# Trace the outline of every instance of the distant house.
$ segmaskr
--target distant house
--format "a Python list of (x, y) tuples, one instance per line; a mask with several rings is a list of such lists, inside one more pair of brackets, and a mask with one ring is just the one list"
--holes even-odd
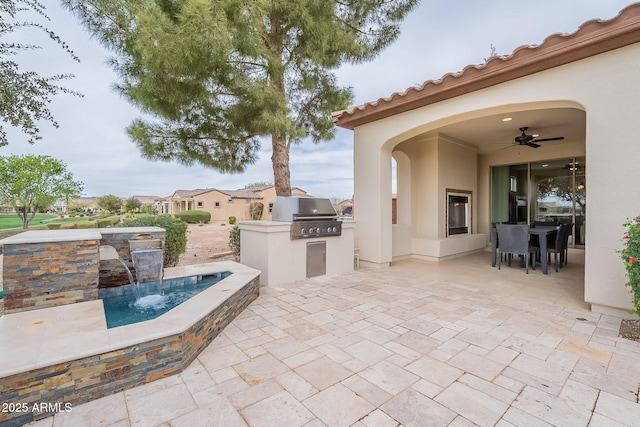
[(334, 204), (335, 209), (338, 214), (347, 216), (351, 216), (353, 212), (353, 199), (346, 199)]
[[(262, 219), (271, 220), (271, 211), (276, 198), (275, 186), (257, 186), (235, 190), (204, 189), (184, 190), (177, 190), (170, 196), (159, 201), (162, 213), (174, 214), (187, 210), (201, 210), (211, 212), (211, 220), (227, 221), (230, 216), (234, 216), (239, 220), (246, 220), (251, 219), (250, 208), (252, 202), (259, 202), (263, 204), (263, 210)], [(307, 195), (305, 191), (296, 187), (291, 190), (293, 195)]]
[(161, 197), (157, 196), (151, 196), (135, 195), (131, 197), (139, 201), (142, 205), (153, 206), (157, 203), (157, 201), (161, 199)]
[(135, 199), (140, 202), (142, 206), (152, 206), (158, 213), (162, 213), (161, 209), (162, 209), (161, 203), (162, 197), (156, 196), (135, 195), (130, 198)]
[(88, 197), (79, 197), (74, 199), (70, 201), (69, 210), (80, 210), (84, 212), (95, 212), (99, 210), (97, 203), (97, 197)]

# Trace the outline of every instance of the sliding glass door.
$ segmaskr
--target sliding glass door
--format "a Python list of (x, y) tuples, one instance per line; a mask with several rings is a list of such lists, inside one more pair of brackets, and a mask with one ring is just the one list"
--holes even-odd
[(575, 245), (584, 245), (585, 239), (586, 190), (585, 169), (585, 160), (583, 156), (578, 158), (560, 159), (531, 164), (531, 176), (532, 194), (535, 194), (530, 214), (533, 221), (540, 222), (570, 223), (574, 225), (571, 240)]
[(551, 223), (573, 223), (570, 245), (585, 245), (586, 184), (585, 175), (585, 157), (557, 159), (547, 161), (492, 167), (492, 210), (491, 217), (492, 222), (503, 222), (536, 224), (544, 222)]

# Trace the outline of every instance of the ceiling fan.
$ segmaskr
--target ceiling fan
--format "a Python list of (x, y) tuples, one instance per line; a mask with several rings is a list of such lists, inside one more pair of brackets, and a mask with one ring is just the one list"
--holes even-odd
[(514, 140), (516, 145), (525, 145), (529, 146), (533, 148), (537, 148), (541, 146), (537, 142), (549, 141), (562, 140), (565, 138), (563, 137), (558, 137), (548, 138), (536, 139), (536, 136), (528, 135), (524, 132), (529, 128), (527, 127), (522, 127), (518, 129), (522, 132), (522, 135), (517, 136)]

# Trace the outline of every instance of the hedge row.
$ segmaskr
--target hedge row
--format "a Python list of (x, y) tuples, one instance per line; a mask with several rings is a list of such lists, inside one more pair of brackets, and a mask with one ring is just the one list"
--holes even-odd
[(142, 215), (130, 220), (125, 220), (118, 225), (120, 227), (132, 227), (157, 226), (165, 229), (164, 267), (172, 267), (177, 265), (180, 255), (186, 251), (186, 239), (187, 224), (183, 221), (179, 219), (175, 219), (168, 215)]
[(47, 229), (77, 229), (100, 228), (105, 228), (112, 227), (116, 225), (120, 222), (120, 217), (117, 215), (112, 216), (96, 220), (82, 221), (62, 223), (51, 223), (47, 224)]
[(208, 223), (211, 218), (211, 213), (206, 211), (191, 210), (187, 210), (175, 214), (175, 217), (180, 219), (188, 223)]
[(120, 217), (118, 215), (114, 215), (105, 218), (99, 219), (97, 220), (97, 224), (98, 228), (103, 228), (112, 227), (118, 225), (120, 221)]

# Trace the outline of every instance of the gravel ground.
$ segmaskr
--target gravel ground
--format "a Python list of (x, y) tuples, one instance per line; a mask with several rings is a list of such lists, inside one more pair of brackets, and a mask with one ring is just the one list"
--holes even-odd
[(229, 234), (233, 226), (225, 222), (217, 221), (213, 221), (208, 224), (189, 224), (187, 232), (187, 243), (186, 252), (180, 257), (178, 265), (189, 265), (212, 261), (213, 260), (233, 260), (234, 256), (228, 252), (232, 251), (229, 246)]

